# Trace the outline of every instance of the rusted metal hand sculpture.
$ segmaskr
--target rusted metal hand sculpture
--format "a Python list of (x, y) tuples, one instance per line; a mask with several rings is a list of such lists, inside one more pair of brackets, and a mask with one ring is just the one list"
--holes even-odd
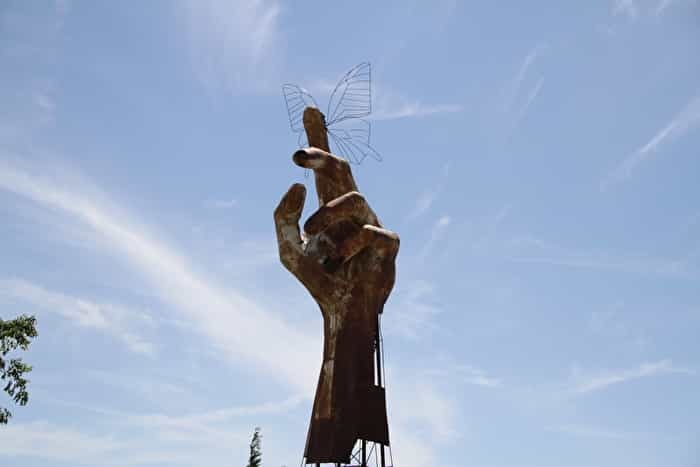
[(315, 108), (307, 108), (304, 113), (304, 124), (311, 147), (295, 152), (292, 159), (297, 165), (314, 171), (319, 208), (304, 224), (304, 235), (300, 231), (299, 224), (307, 189), (301, 184), (292, 185), (275, 210), (274, 217), (281, 262), (308, 290), (320, 307), (324, 324), (324, 347), (323, 358), (305, 450), (306, 463), (348, 462), (355, 442), (359, 439), (389, 444), (385, 394), (380, 381), (375, 380), (374, 356), (378, 329), (378, 317), (393, 287), (395, 278), (395, 260), (399, 247), (399, 239), (396, 234), (383, 228), (379, 220), (357, 188), (348, 161), (330, 154), (326, 137), (324, 115)]

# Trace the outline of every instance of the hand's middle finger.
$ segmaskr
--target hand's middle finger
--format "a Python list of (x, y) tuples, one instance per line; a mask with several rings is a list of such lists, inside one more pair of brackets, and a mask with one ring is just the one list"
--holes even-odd
[(316, 188), (319, 200), (319, 205), (323, 205), (344, 194), (353, 191), (357, 191), (357, 186), (354, 180), (349, 163), (343, 159), (318, 148), (312, 147), (296, 151), (293, 156), (293, 161), (300, 166), (314, 171), (315, 177)]
[(369, 224), (374, 226), (381, 227), (376, 215), (371, 209), (364, 198), (360, 193), (353, 191), (335, 199), (320, 208), (307, 220), (304, 226), (305, 232), (310, 235), (318, 234), (328, 228), (329, 226), (342, 220), (350, 220), (359, 225)]

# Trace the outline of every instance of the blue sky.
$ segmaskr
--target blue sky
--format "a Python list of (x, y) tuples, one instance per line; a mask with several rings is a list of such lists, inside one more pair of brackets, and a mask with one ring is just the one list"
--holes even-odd
[[(297, 142), (288, 125), (280, 84), (293, 81), (309, 89), (323, 107), (334, 82), (357, 62), (372, 61), (374, 94), (373, 144), (385, 160), (354, 167), (358, 185), (386, 226), (401, 235), (397, 283), (384, 314), (390, 425), (396, 466), (696, 466), (700, 460), (700, 343), (700, 187), (700, 4), (688, 0), (482, 3), (449, 1), (330, 2), (228, 1), (164, 2), (1, 2), (0, 24), (0, 317), (36, 313), (40, 334), (25, 357), (33, 366), (30, 405), (15, 408), (11, 424), (0, 429), (0, 464), (16, 467), (65, 466), (243, 466), (253, 427), (262, 426), (265, 465), (299, 464), (321, 355), (321, 317), (314, 302), (278, 262), (271, 212), (292, 182), (313, 183), (290, 161)], [(304, 215), (316, 209), (311, 196)]]

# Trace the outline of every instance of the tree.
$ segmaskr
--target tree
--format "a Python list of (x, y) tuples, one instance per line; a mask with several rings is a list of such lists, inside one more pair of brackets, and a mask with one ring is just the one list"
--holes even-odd
[[(35, 316), (22, 315), (17, 318), (7, 321), (0, 319), (0, 380), (7, 382), (3, 389), (16, 403), (23, 406), (27, 404), (29, 395), (26, 388), (28, 381), (23, 375), (31, 371), (32, 367), (26, 364), (19, 358), (12, 359), (6, 362), (5, 358), (8, 353), (18, 348), (27, 351), (31, 339), (37, 336)], [(12, 415), (10, 411), (0, 406), (0, 424), (7, 424)]]
[(260, 428), (256, 426), (250, 445), (250, 454), (248, 462), (247, 467), (262, 467), (261, 456), (261, 441)]

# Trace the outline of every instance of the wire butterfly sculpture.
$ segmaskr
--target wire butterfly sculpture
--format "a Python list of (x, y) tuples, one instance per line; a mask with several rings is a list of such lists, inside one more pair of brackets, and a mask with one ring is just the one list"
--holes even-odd
[[(381, 156), (375, 149), (370, 146), (371, 124), (366, 118), (371, 112), (371, 68), (369, 62), (364, 62), (355, 66), (343, 76), (331, 93), (325, 118), (325, 129), (339, 152), (350, 162), (360, 164), (368, 155), (378, 161), (382, 160)], [(286, 103), (290, 125), (293, 132), (298, 133), (298, 142), (300, 147), (307, 146), (306, 134), (302, 119), (306, 107), (319, 107), (311, 94), (303, 88), (293, 84), (285, 84), (282, 89)]]

